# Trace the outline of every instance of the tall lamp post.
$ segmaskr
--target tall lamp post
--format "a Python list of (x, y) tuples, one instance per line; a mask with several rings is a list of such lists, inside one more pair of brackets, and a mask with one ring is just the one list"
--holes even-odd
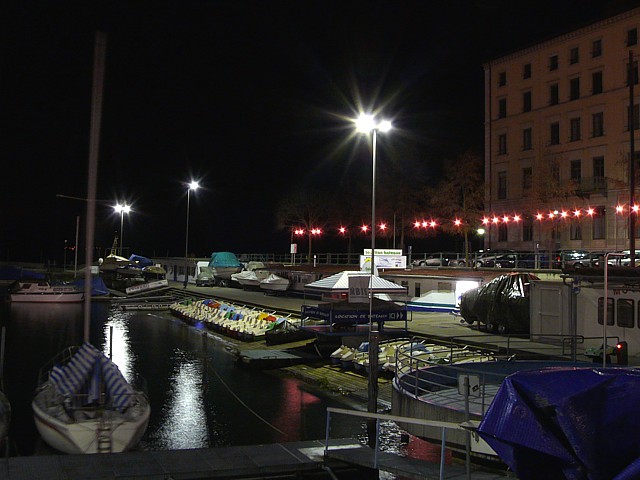
[(123, 225), (124, 213), (129, 214), (131, 211), (131, 207), (125, 203), (126, 204), (117, 204), (113, 207), (115, 212), (120, 214), (120, 257), (123, 253)]
[(196, 191), (200, 186), (198, 181), (192, 181), (188, 184), (187, 195), (186, 223), (185, 240), (185, 267), (184, 288), (186, 288), (188, 281), (188, 246), (189, 224), (190, 198), (190, 194), (191, 190)]
[[(372, 137), (372, 175), (371, 224), (371, 255), (369, 289), (369, 345), (368, 349), (369, 367), (368, 392), (368, 412), (377, 414), (378, 388), (378, 355), (379, 333), (373, 322), (373, 293), (374, 277), (377, 272), (375, 266), (375, 242), (376, 220), (375, 205), (376, 169), (377, 137), (378, 132), (388, 132), (392, 126), (390, 121), (383, 121), (378, 124), (372, 115), (361, 114), (355, 122), (357, 130)], [(377, 441), (376, 422), (368, 421), (368, 442), (370, 447), (375, 447)]]

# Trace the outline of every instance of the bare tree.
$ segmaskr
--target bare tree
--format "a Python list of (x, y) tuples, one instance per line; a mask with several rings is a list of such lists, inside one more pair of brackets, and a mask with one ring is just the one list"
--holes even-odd
[[(443, 176), (441, 180), (433, 190), (431, 195), (432, 205), (441, 216), (448, 220), (442, 223), (442, 227), (446, 232), (464, 235), (464, 252), (468, 264), (469, 248), (469, 235), (479, 223), (483, 213), (484, 203), (484, 165), (483, 158), (476, 152), (469, 150), (460, 154), (451, 161), (445, 162)], [(460, 222), (459, 224), (453, 223), (457, 218)]]
[(301, 188), (294, 191), (289, 195), (283, 198), (278, 208), (277, 215), (278, 226), (282, 229), (289, 229), (293, 235), (294, 228), (299, 228), (303, 229), (308, 238), (308, 261), (311, 262), (312, 256), (312, 240), (313, 236), (311, 230), (315, 228), (325, 229), (329, 213), (331, 208), (330, 195), (329, 195), (318, 190)]

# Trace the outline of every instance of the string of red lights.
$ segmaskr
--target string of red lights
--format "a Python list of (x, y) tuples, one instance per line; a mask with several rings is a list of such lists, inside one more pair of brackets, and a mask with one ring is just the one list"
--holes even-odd
[[(548, 212), (537, 212), (533, 215), (533, 219), (540, 222), (548, 220), (552, 221), (563, 220), (579, 220), (582, 218), (591, 218), (598, 215), (597, 209), (590, 207), (585, 208), (563, 209), (555, 209)], [(511, 214), (506, 214), (485, 214), (480, 221), (483, 226), (512, 223), (518, 223), (523, 221), (524, 215), (515, 213)], [(414, 220), (413, 227), (417, 229), (434, 229), (441, 227), (447, 223), (459, 228), (470, 224), (457, 217), (455, 219), (442, 221), (432, 218), (428, 220)], [(294, 228), (293, 233), (298, 236), (302, 236), (308, 233), (315, 236), (325, 233), (321, 228), (312, 228), (308, 230), (301, 228)], [(622, 215), (629, 211), (629, 205), (617, 204), (615, 208), (615, 214)], [(360, 233), (367, 233), (370, 229), (370, 225), (362, 225), (357, 228)], [(346, 226), (340, 226), (337, 230), (341, 235), (345, 235), (350, 232)], [(378, 229), (384, 232), (389, 228), (387, 224), (383, 222), (378, 225)], [(631, 212), (637, 214), (640, 210), (640, 205), (632, 205)]]

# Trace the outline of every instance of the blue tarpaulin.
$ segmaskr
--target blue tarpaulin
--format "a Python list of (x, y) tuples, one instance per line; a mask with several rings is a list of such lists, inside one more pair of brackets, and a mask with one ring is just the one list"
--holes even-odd
[(231, 252), (213, 252), (208, 266), (214, 268), (240, 267), (242, 267), (241, 262), (237, 258), (235, 254)]
[(533, 371), (524, 371), (513, 374), (505, 379), (478, 429), (481, 436), (520, 479), (624, 480), (640, 478), (640, 416), (637, 409), (640, 404), (640, 370), (633, 368), (549, 368)]
[(133, 254), (132, 254), (129, 259), (130, 262), (141, 268), (143, 267), (152, 266), (154, 265), (153, 261), (150, 259), (139, 255)]
[[(103, 280), (101, 276), (92, 276), (92, 288), (91, 295), (94, 296), (106, 295), (109, 294), (109, 291)], [(80, 289), (84, 289), (84, 279), (79, 279), (71, 283)]]

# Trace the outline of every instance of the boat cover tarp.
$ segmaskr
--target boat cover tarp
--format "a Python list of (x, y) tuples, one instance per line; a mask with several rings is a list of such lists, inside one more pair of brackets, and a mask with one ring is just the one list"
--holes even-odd
[[(91, 296), (96, 296), (107, 295), (110, 293), (102, 277), (98, 276), (94, 276), (92, 279), (92, 285)], [(84, 279), (78, 279), (71, 283), (79, 289), (84, 290)]]
[(129, 262), (130, 262), (142, 268), (142, 267), (153, 266), (154, 264), (152, 260), (148, 258), (139, 255), (133, 254), (129, 257)]
[(107, 400), (115, 409), (122, 411), (133, 404), (133, 390), (114, 363), (101, 352), (90, 344), (84, 343), (74, 354), (67, 364), (62, 366), (58, 365), (54, 366), (49, 375), (49, 380), (59, 394), (65, 396), (82, 395), (86, 394), (85, 404), (89, 404), (99, 399), (102, 385), (106, 394)]
[(640, 416), (637, 412), (640, 395), (640, 370), (633, 368), (592, 368), (558, 367), (518, 372), (507, 377), (503, 382), (478, 429), (480, 435), (515, 473), (519, 479), (628, 480), (640, 478)]
[(504, 326), (507, 331), (514, 333), (527, 333), (529, 329), (530, 318), (529, 307), (529, 286), (531, 281), (539, 279), (535, 275), (528, 273), (512, 273), (502, 275), (476, 288), (467, 291), (462, 294), (460, 305), (460, 312), (463, 318), (469, 323), (476, 321), (487, 325)]
[(237, 258), (235, 254), (231, 252), (213, 252), (208, 266), (214, 268), (241, 268), (243, 265)]

